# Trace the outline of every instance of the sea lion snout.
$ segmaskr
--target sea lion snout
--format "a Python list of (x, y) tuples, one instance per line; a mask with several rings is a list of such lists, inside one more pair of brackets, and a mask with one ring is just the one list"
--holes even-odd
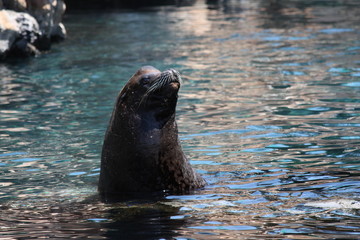
[(172, 82), (177, 82), (179, 86), (179, 88), (182, 82), (181, 76), (180, 76), (179, 72), (173, 69), (169, 69), (165, 71), (161, 74), (167, 75), (168, 76), (170, 80), (169, 79), (169, 84), (174, 83)]
[(168, 76), (169, 80), (168, 81), (168, 86), (171, 88), (169, 89), (177, 90), (179, 89), (182, 82), (181, 76), (180, 76), (179, 72), (173, 69), (169, 69), (165, 71), (161, 74), (164, 74), (164, 76)]
[(152, 81), (151, 85), (147, 90), (146, 94), (144, 95), (148, 96), (156, 92), (161, 91), (167, 89), (169, 90), (169, 85), (171, 90), (172, 89), (177, 91), (179, 89), (182, 81), (179, 72), (173, 69), (169, 69), (160, 73), (158, 77)]

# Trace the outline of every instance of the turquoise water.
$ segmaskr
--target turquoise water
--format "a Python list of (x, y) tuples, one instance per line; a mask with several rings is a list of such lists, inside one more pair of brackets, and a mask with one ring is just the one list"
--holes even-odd
[[(197, 1), (194, 5), (181, 7), (161, 7), (138, 11), (126, 11), (106, 13), (68, 13), (64, 21), (70, 36), (65, 42), (54, 46), (51, 51), (37, 58), (0, 64), (0, 235), (8, 239), (28, 238), (164, 239), (360, 239), (359, 212), (360, 204), (360, 3), (356, 1), (226, 1), (218, 3)], [(96, 193), (102, 141), (117, 93), (133, 73), (142, 65), (152, 65), (161, 70), (174, 67), (182, 74), (184, 82), (179, 94), (177, 117), (182, 145), (192, 164), (210, 183), (206, 188), (184, 196), (169, 196), (164, 199), (139, 200), (110, 204), (100, 203)]]

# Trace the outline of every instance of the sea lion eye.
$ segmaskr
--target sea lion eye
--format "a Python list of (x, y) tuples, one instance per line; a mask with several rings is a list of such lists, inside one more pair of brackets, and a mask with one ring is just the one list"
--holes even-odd
[(149, 83), (150, 81), (150, 76), (145, 76), (141, 78), (140, 83), (143, 85), (145, 85)]

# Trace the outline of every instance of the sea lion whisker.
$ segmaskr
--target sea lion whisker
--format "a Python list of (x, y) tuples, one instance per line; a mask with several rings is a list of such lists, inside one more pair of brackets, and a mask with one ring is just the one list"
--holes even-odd
[(164, 84), (167, 84), (173, 81), (173, 75), (172, 77), (169, 73), (166, 77)]
[(163, 87), (162, 82), (164, 81), (164, 77), (162, 76), (161, 76), (156, 80), (155, 80), (154, 84), (151, 86), (149, 88), (146, 92), (146, 94), (149, 94), (153, 92), (162, 87)]
[(159, 81), (159, 85), (160, 87), (164, 87), (169, 81), (169, 76), (163, 76), (165, 77), (160, 80), (162, 81)]
[(150, 94), (157, 90), (159, 88), (158, 85), (158, 81), (160, 80), (155, 80), (155, 83), (149, 87), (141, 99), (138, 107), (139, 107), (143, 104), (146, 103), (147, 100)]
[(142, 104), (146, 104), (149, 94), (144, 94), (144, 95), (141, 99), (139, 103), (138, 107), (139, 109)]

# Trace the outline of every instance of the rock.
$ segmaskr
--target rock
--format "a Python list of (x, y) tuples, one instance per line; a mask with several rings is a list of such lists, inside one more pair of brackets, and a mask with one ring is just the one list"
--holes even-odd
[(10, 10), (0, 10), (0, 57), (3, 58), (11, 54), (16, 55), (21, 55), (25, 56), (34, 55), (38, 54), (39, 52), (35, 46), (42, 35), (40, 31), (39, 26), (36, 20), (31, 16), (27, 13), (23, 13), (17, 12)]
[(1, 10), (0, 13), (0, 54), (3, 55), (10, 49), (12, 45), (18, 37), (19, 35), (19, 28), (17, 23), (14, 18), (10, 17), (8, 11), (5, 10)]
[(61, 41), (65, 39), (67, 34), (66, 31), (65, 26), (61, 23), (58, 24), (58, 25), (52, 28), (51, 36), (51, 40), (56, 42)]
[[(49, 38), (51, 38), (53, 33), (58, 33), (59, 29), (64, 29), (63, 25), (59, 26), (61, 23), (62, 17), (66, 9), (65, 3), (61, 0), (27, 0), (28, 4), (28, 10), (31, 15), (35, 17), (39, 24), (41, 30), (43, 34)], [(63, 31), (61, 35), (65, 35), (67, 31)]]
[(0, 58), (3, 58), (9, 55), (26, 56), (39, 54), (42, 51), (49, 50), (52, 41), (57, 41), (65, 39), (66, 35), (66, 31), (64, 25), (61, 23), (66, 7), (63, 0), (0, 0), (0, 13)]
[(13, 10), (18, 12), (22, 12), (26, 11), (27, 7), (27, 5), (26, 0), (2, 0), (3, 6), (6, 9)]

